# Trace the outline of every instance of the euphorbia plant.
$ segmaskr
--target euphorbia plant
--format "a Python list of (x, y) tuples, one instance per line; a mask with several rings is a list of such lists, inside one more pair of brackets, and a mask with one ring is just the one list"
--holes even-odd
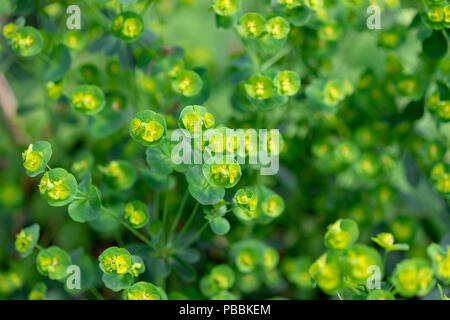
[[(30, 9), (16, 1), (7, 1), (0, 51), (0, 99), (4, 125), (0, 129), (0, 223), (3, 230), (14, 229), (14, 235), (1, 233), (0, 265), (0, 298), (83, 298), (140, 300), (183, 299), (313, 298), (350, 299), (447, 298), (449, 281), (448, 211), (450, 189), (449, 152), (449, 112), (448, 0), (428, 0), (411, 4), (396, 1), (240, 0), (156, 1), (136, 0), (94, 1), (83, 2), (81, 30), (67, 30), (66, 9), (70, 1), (42, 1)], [(377, 4), (382, 15), (382, 29), (366, 28), (367, 6)], [(80, 268), (80, 287), (71, 285), (73, 267)], [(274, 164), (278, 165), (272, 174), (261, 174)]]

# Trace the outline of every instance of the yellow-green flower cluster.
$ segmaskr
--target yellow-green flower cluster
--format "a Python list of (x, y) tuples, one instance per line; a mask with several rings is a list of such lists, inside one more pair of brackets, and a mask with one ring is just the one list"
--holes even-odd
[(359, 235), (359, 230), (357, 224), (353, 220), (347, 219), (341, 219), (328, 226), (328, 229), (325, 235), (325, 244), (328, 248), (337, 250), (341, 250), (345, 249), (354, 244), (357, 239)]
[(16, 249), (19, 253), (21, 257), (26, 257), (32, 253), (38, 241), (39, 237), (39, 232), (40, 228), (38, 224), (35, 224), (23, 229), (16, 235), (15, 246)]
[(450, 246), (447, 246), (446, 250), (437, 244), (433, 243), (427, 248), (427, 252), (432, 262), (433, 269), (437, 278), (441, 280), (446, 285), (450, 284)]
[(145, 146), (151, 146), (156, 144), (160, 142), (163, 138), (166, 132), (166, 125), (165, 118), (161, 115), (150, 110), (146, 110), (138, 113), (132, 118), (130, 125), (130, 133), (133, 139), (139, 142)]
[(142, 281), (134, 284), (130, 287), (125, 290), (123, 295), (125, 300), (167, 300), (167, 296), (163, 289), (152, 284), (147, 282)]
[(26, 57), (33, 56), (41, 52), (43, 45), (43, 40), (40, 32), (34, 28), (29, 26), (25, 26), (18, 29), (13, 35), (11, 39), (12, 47), (19, 55)]
[(67, 275), (67, 268), (72, 264), (71, 259), (68, 253), (60, 248), (56, 246), (51, 246), (51, 247), (44, 249), (40, 251), (36, 258), (36, 262), (38, 270), (43, 275), (47, 276), (51, 279), (57, 280), (65, 278)]
[(200, 93), (203, 87), (203, 80), (197, 72), (190, 70), (181, 70), (176, 73), (176, 76), (173, 77), (171, 84), (174, 91), (182, 95), (187, 97), (191, 97), (195, 96)]
[(421, 297), (430, 292), (436, 281), (434, 278), (433, 270), (430, 264), (427, 260), (420, 258), (415, 258), (411, 259), (405, 260), (396, 265), (396, 267), (392, 276), (392, 282), (399, 293), (401, 295), (408, 298), (416, 296)]
[(61, 168), (57, 168), (46, 172), (43, 176), (40, 182), (39, 186), (39, 190), (43, 198), (47, 200), (50, 205), (55, 206), (63, 206), (71, 202), (75, 196), (77, 192), (77, 181), (73, 175), (68, 173), (65, 169)]
[(233, 199), (233, 202), (241, 209), (246, 211), (253, 212), (257, 209), (258, 202), (258, 198), (256, 194), (251, 190), (247, 189), (239, 189), (236, 193)]
[(47, 164), (51, 157), (52, 153), (52, 149), (50, 143), (43, 141), (39, 141), (28, 146), (28, 147), (22, 154), (23, 165), (27, 173), (30, 177), (34, 177), (45, 171)]
[(221, 187), (230, 188), (237, 184), (241, 177), (241, 169), (239, 164), (235, 160), (231, 159), (229, 161), (225, 161), (225, 163), (205, 164), (203, 166), (203, 174), (210, 184), (216, 186)]
[(107, 274), (122, 275), (126, 274), (127, 272), (131, 270), (133, 264), (133, 260), (131, 255), (126, 249), (122, 248), (115, 247), (111, 247), (102, 252), (102, 253), (99, 257), (99, 264), (102, 271)]
[(105, 182), (110, 188), (118, 190), (124, 190), (128, 189), (133, 185), (137, 178), (136, 173), (132, 165), (126, 161), (120, 160), (116, 161), (112, 161), (106, 166), (100, 166), (99, 169), (104, 175)]
[(137, 229), (142, 227), (148, 222), (149, 218), (148, 210), (144, 203), (140, 201), (134, 201), (126, 204), (125, 209), (125, 214), (124, 218), (132, 227)]
[(229, 16), (234, 14), (237, 12), (241, 5), (241, 0), (214, 0), (212, 7), (215, 13), (222, 16)]
[(200, 283), (200, 289), (204, 295), (211, 298), (221, 293), (226, 292), (232, 287), (235, 281), (235, 275), (233, 269), (227, 265), (223, 264), (222, 265), (218, 265), (212, 268), (210, 272), (201, 278)]
[(102, 90), (98, 87), (94, 85), (80, 85), (72, 92), (70, 101), (72, 106), (76, 111), (89, 115), (94, 115), (100, 112), (104, 107), (106, 103), (104, 94)]
[(203, 129), (209, 129), (215, 126), (215, 119), (212, 113), (208, 112), (208, 111), (205, 107), (197, 105), (193, 105), (184, 107), (180, 114), (179, 119), (179, 124), (180, 128), (186, 129), (192, 134)]
[(134, 12), (124, 12), (119, 15), (113, 20), (112, 25), (112, 30), (115, 35), (120, 38), (127, 41), (131, 41), (137, 39), (142, 33), (144, 29), (144, 24), (142, 18)]

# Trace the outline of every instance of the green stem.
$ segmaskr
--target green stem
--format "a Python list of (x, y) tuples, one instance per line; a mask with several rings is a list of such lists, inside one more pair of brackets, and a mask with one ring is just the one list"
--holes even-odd
[(265, 71), (266, 70), (281, 59), (291, 51), (291, 48), (289, 47), (285, 47), (272, 57), (264, 63), (263, 63), (261, 67), (261, 71)]
[(40, 251), (44, 250), (44, 248), (38, 244), (36, 244), (36, 248)]
[(337, 297), (338, 295), (339, 300), (344, 300), (343, 295), (342, 296), (340, 292), (337, 292)]
[(385, 269), (386, 264), (389, 251), (387, 250), (386, 249), (384, 254), (383, 261), (383, 271), (384, 273)]
[(185, 195), (184, 195), (180, 205), (177, 213), (169, 231), (168, 237), (168, 241), (170, 241), (171, 238), (174, 233), (180, 219), (186, 203), (187, 199), (189, 195), (189, 191), (190, 190), (186, 189)]
[(179, 234), (178, 235), (176, 241), (175, 239), (175, 243), (179, 243), (178, 242), (181, 238), (185, 232), (188, 228), (192, 221), (196, 213), (199, 206), (199, 203), (197, 202), (186, 223), (183, 227)]
[(97, 288), (93, 287), (88, 290), (94, 295), (94, 297), (98, 300), (104, 300), (104, 298), (98, 290)]
[(162, 243), (160, 244), (164, 244), (167, 243), (167, 229), (168, 214), (169, 190), (167, 190), (165, 196), (163, 212), (162, 228), (162, 233), (161, 238), (160, 238)]
[(181, 246), (181, 248), (184, 248), (188, 247), (200, 237), (203, 232), (209, 224), (209, 222), (206, 222), (197, 232), (192, 238)]
[(155, 249), (154, 245), (150, 242), (152, 241), (146, 237), (133, 228), (127, 223), (120, 218), (115, 215), (112, 211), (102, 206), (102, 210), (106, 213), (112, 217), (120, 223), (127, 229), (143, 242), (153, 249)]

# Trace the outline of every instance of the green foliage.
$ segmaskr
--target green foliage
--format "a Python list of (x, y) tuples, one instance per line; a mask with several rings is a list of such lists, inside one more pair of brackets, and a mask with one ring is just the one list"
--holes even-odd
[[(37, 5), (26, 5), (29, 1), (5, 1), (1, 6), (2, 35), (0, 45), (0, 173), (0, 242), (0, 299), (94, 299), (156, 300), (177, 299), (357, 299), (378, 300), (447, 298), (450, 284), (449, 227), (450, 184), (449, 5), (447, 0), (405, 1), (377, 1), (381, 14), (381, 30), (367, 28), (367, 7), (374, 1), (270, 0), (150, 0), (87, 1), (83, 8), (81, 30), (68, 30), (66, 9), (73, 2), (43, 0)], [(266, 155), (278, 160), (275, 175), (260, 174), (269, 164), (249, 161)], [(70, 286), (68, 267), (80, 267), (80, 287)], [(251, 130), (268, 129), (266, 140), (252, 141)], [(179, 161), (185, 150), (179, 142), (192, 152), (189, 163)], [(237, 130), (225, 137), (229, 129)]]

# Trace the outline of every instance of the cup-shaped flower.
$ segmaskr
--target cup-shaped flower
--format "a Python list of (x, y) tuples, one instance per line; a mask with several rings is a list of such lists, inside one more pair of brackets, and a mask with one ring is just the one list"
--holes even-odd
[(55, 100), (56, 100), (61, 96), (63, 88), (63, 81), (61, 80), (59, 81), (52, 82), (54, 81), (48, 82), (46, 84), (47, 95), (50, 99)]
[(47, 164), (51, 157), (52, 153), (52, 149), (50, 144), (46, 141), (39, 141), (28, 146), (28, 147), (22, 154), (23, 165), (26, 170), (27, 176), (34, 177), (45, 171)]
[(311, 277), (308, 271), (312, 263), (308, 258), (304, 257), (292, 258), (288, 257), (283, 259), (282, 270), (286, 277), (290, 281), (296, 285), (301, 288), (311, 288)]
[(336, 80), (331, 80), (326, 83), (322, 93), (322, 97), (323, 101), (326, 105), (330, 107), (334, 107), (338, 105), (345, 97), (345, 88), (342, 81), (335, 79)]
[(99, 258), (99, 264), (100, 268), (103, 272), (107, 274), (122, 275), (126, 273), (131, 269), (133, 264), (133, 260), (131, 254), (126, 249), (117, 247), (110, 247), (103, 251)]
[(340, 34), (338, 25), (334, 23), (328, 23), (324, 25), (319, 29), (319, 35), (321, 39), (328, 41), (336, 41), (339, 37)]
[(4, 26), (2, 32), (4, 37), (8, 39), (11, 39), (16, 31), (16, 27), (14, 23), (11, 22), (5, 25)]
[(16, 249), (19, 253), (22, 258), (29, 256), (33, 251), (39, 239), (39, 232), (40, 228), (38, 224), (35, 224), (23, 229), (16, 235), (15, 246)]
[(40, 251), (36, 258), (36, 262), (38, 271), (42, 274), (49, 277), (50, 279), (57, 280), (65, 278), (67, 275), (67, 268), (72, 264), (71, 259), (68, 253), (60, 248), (56, 246), (51, 246), (51, 247), (44, 249)]
[(265, 269), (270, 270), (274, 269), (278, 264), (279, 262), (279, 256), (278, 252), (274, 249), (270, 247), (265, 247), (262, 253), (262, 264)]
[(262, 209), (264, 214), (272, 218), (276, 218), (280, 216), (283, 212), (285, 208), (284, 200), (277, 194), (273, 193), (265, 197), (262, 203)]
[(219, 160), (214, 163), (210, 164), (206, 163), (202, 166), (202, 169), (204, 176), (211, 185), (219, 187), (230, 188), (237, 184), (241, 177), (241, 170), (240, 166), (233, 158), (226, 158)]
[(343, 250), (354, 244), (357, 239), (359, 235), (359, 230), (357, 224), (353, 220), (349, 219), (339, 219), (334, 223), (328, 226), (328, 228), (324, 238), (325, 246), (331, 249), (339, 250)]
[(273, 38), (278, 40), (283, 39), (287, 37), (290, 31), (290, 25), (288, 21), (287, 21), (282, 17), (278, 16), (271, 19), (267, 22), (265, 28), (268, 34)]
[(449, 194), (450, 192), (450, 173), (445, 173), (441, 175), (440, 175), (438, 179), (435, 182), (436, 189), (441, 193), (444, 194)]
[(328, 294), (336, 293), (342, 286), (343, 282), (343, 277), (340, 264), (338, 259), (335, 255), (330, 252), (324, 254), (312, 264), (309, 270), (311, 277), (317, 284), (319, 288), (323, 291)]
[(121, 190), (125, 190), (131, 188), (137, 179), (137, 175), (133, 166), (129, 162), (121, 160), (116, 161), (112, 161), (106, 166), (100, 166), (99, 169), (104, 175), (105, 182), (110, 189)]
[(233, 202), (241, 209), (243, 210), (252, 212), (256, 210), (258, 205), (258, 197), (252, 190), (244, 188), (243, 189), (239, 189), (236, 193), (233, 198)]
[(138, 256), (132, 255), (132, 265), (128, 272), (135, 277), (137, 277), (141, 274), (145, 272), (145, 265), (142, 259)]
[(232, 268), (227, 265), (223, 264), (222, 265), (218, 265), (213, 268), (210, 273), (210, 278), (212, 282), (213, 280), (215, 287), (216, 285), (219, 290), (226, 290), (232, 287), (234, 283), (235, 279), (235, 276), (233, 271)]
[(368, 277), (372, 275), (371, 266), (377, 266), (381, 269), (381, 258), (378, 252), (373, 248), (361, 244), (357, 244), (344, 251), (344, 259), (345, 273), (353, 280), (358, 283), (362, 283), (366, 281)]
[(275, 94), (276, 90), (275, 86), (271, 78), (261, 75), (254, 75), (245, 82), (245, 88), (247, 95), (254, 99), (261, 100), (271, 98)]
[(94, 115), (100, 112), (104, 107), (106, 103), (105, 97), (103, 91), (98, 87), (94, 85), (81, 85), (72, 91), (70, 102), (75, 111), (85, 114), (90, 115)]
[(286, 70), (288, 71), (283, 71), (278, 73), (274, 79), (274, 84), (277, 88), (278, 94), (282, 96), (292, 96), (296, 94), (300, 89), (301, 85), (301, 81), (299, 76), (297, 72)]
[(134, 228), (137, 229), (142, 227), (149, 221), (149, 217), (148, 210), (146, 206), (143, 202), (139, 201), (134, 201), (126, 204), (125, 209), (125, 213), (124, 217), (127, 222)]
[(407, 244), (398, 244), (394, 243), (395, 241), (394, 237), (392, 233), (381, 233), (376, 236), (377, 237), (372, 237), (371, 240), (378, 244), (380, 247), (384, 248), (388, 252), (392, 251), (409, 250), (409, 245)]
[(112, 23), (112, 31), (114, 35), (126, 41), (132, 41), (138, 38), (142, 33), (144, 29), (144, 24), (142, 18), (137, 14), (133, 12), (129, 11), (128, 12), (124, 12), (119, 15), (115, 17)]
[(20, 55), (26, 57), (35, 55), (41, 52), (43, 45), (43, 39), (40, 31), (34, 28), (29, 26), (19, 28), (12, 37), (12, 48)]
[(367, 178), (371, 178), (375, 177), (378, 173), (380, 168), (378, 161), (378, 160), (375, 155), (369, 154), (363, 154), (360, 158), (355, 165), (355, 169), (357, 173), (363, 177)]
[(286, 6), (286, 9), (290, 10), (296, 7), (303, 5), (303, 1), (301, 0), (278, 0), (278, 3)]
[(124, 300), (167, 300), (167, 296), (163, 289), (152, 284), (147, 282), (142, 281), (134, 284), (132, 286), (125, 290), (124, 295)]
[(229, 16), (235, 14), (241, 6), (241, 0), (214, 0), (212, 7), (215, 13), (222, 16)]
[(354, 143), (355, 142), (349, 140), (345, 140), (338, 143), (337, 147), (334, 150), (334, 154), (337, 160), (341, 163), (346, 164), (351, 164), (355, 162), (359, 155), (359, 150), (358, 145)]
[(392, 276), (392, 282), (400, 295), (408, 298), (416, 296), (421, 297), (427, 294), (434, 286), (436, 281), (435, 281), (432, 268), (429, 262), (422, 258), (415, 258), (411, 259), (405, 260), (397, 264)]
[(77, 51), (81, 50), (85, 46), (86, 42), (85, 34), (77, 30), (68, 30), (68, 31), (64, 33), (63, 37), (62, 42), (65, 46), (71, 50)]
[(263, 32), (265, 31), (266, 21), (263, 16), (257, 13), (247, 13), (242, 16), (239, 20), (237, 30), (240, 36), (244, 38), (256, 38), (262, 35)]
[(33, 287), (28, 296), (28, 300), (43, 300), (45, 299), (45, 295), (47, 291), (47, 287), (44, 282), (39, 282)]
[(250, 246), (244, 248), (238, 252), (235, 258), (235, 263), (240, 272), (247, 273), (253, 271), (260, 262), (260, 255), (257, 249)]
[(226, 155), (232, 157), (234, 157), (237, 151), (239, 144), (239, 139), (237, 134), (231, 129), (225, 127), (221, 127), (216, 129), (209, 129), (204, 133), (203, 138), (205, 145), (204, 149), (212, 154), (218, 155), (219, 154)]
[(428, 9), (427, 15), (429, 20), (433, 23), (441, 23), (444, 21), (445, 17), (444, 6), (436, 5), (432, 5), (434, 6), (430, 6)]
[(180, 127), (187, 130), (192, 134), (203, 129), (208, 129), (212, 128), (215, 124), (215, 119), (212, 113), (208, 112), (208, 111), (205, 107), (197, 105), (188, 106), (184, 107), (180, 114), (178, 122)]
[(439, 118), (443, 121), (447, 122), (450, 121), (450, 100), (445, 100), (440, 102), (436, 110), (436, 113)]
[(432, 262), (433, 269), (437, 278), (441, 280), (444, 284), (449, 285), (450, 283), (450, 246), (447, 246), (446, 250), (436, 243), (431, 243), (427, 249), (428, 256), (429, 256)]
[(203, 86), (203, 81), (199, 74), (194, 71), (188, 70), (179, 71), (172, 81), (172, 87), (174, 91), (184, 96), (188, 97), (192, 97), (198, 94), (201, 90)]
[(393, 294), (391, 292), (380, 289), (374, 289), (376, 290), (371, 290), (366, 299), (369, 300), (395, 300), (395, 298)]
[(146, 110), (138, 113), (132, 118), (130, 125), (130, 134), (133, 139), (145, 146), (151, 146), (159, 143), (166, 133), (167, 128), (165, 118), (161, 115), (150, 110)]
[(74, 176), (62, 168), (55, 168), (45, 173), (42, 178), (39, 185), (39, 190), (42, 197), (47, 200), (49, 205), (57, 207), (66, 205), (72, 201), (75, 196), (77, 192), (77, 188), (78, 184)]

